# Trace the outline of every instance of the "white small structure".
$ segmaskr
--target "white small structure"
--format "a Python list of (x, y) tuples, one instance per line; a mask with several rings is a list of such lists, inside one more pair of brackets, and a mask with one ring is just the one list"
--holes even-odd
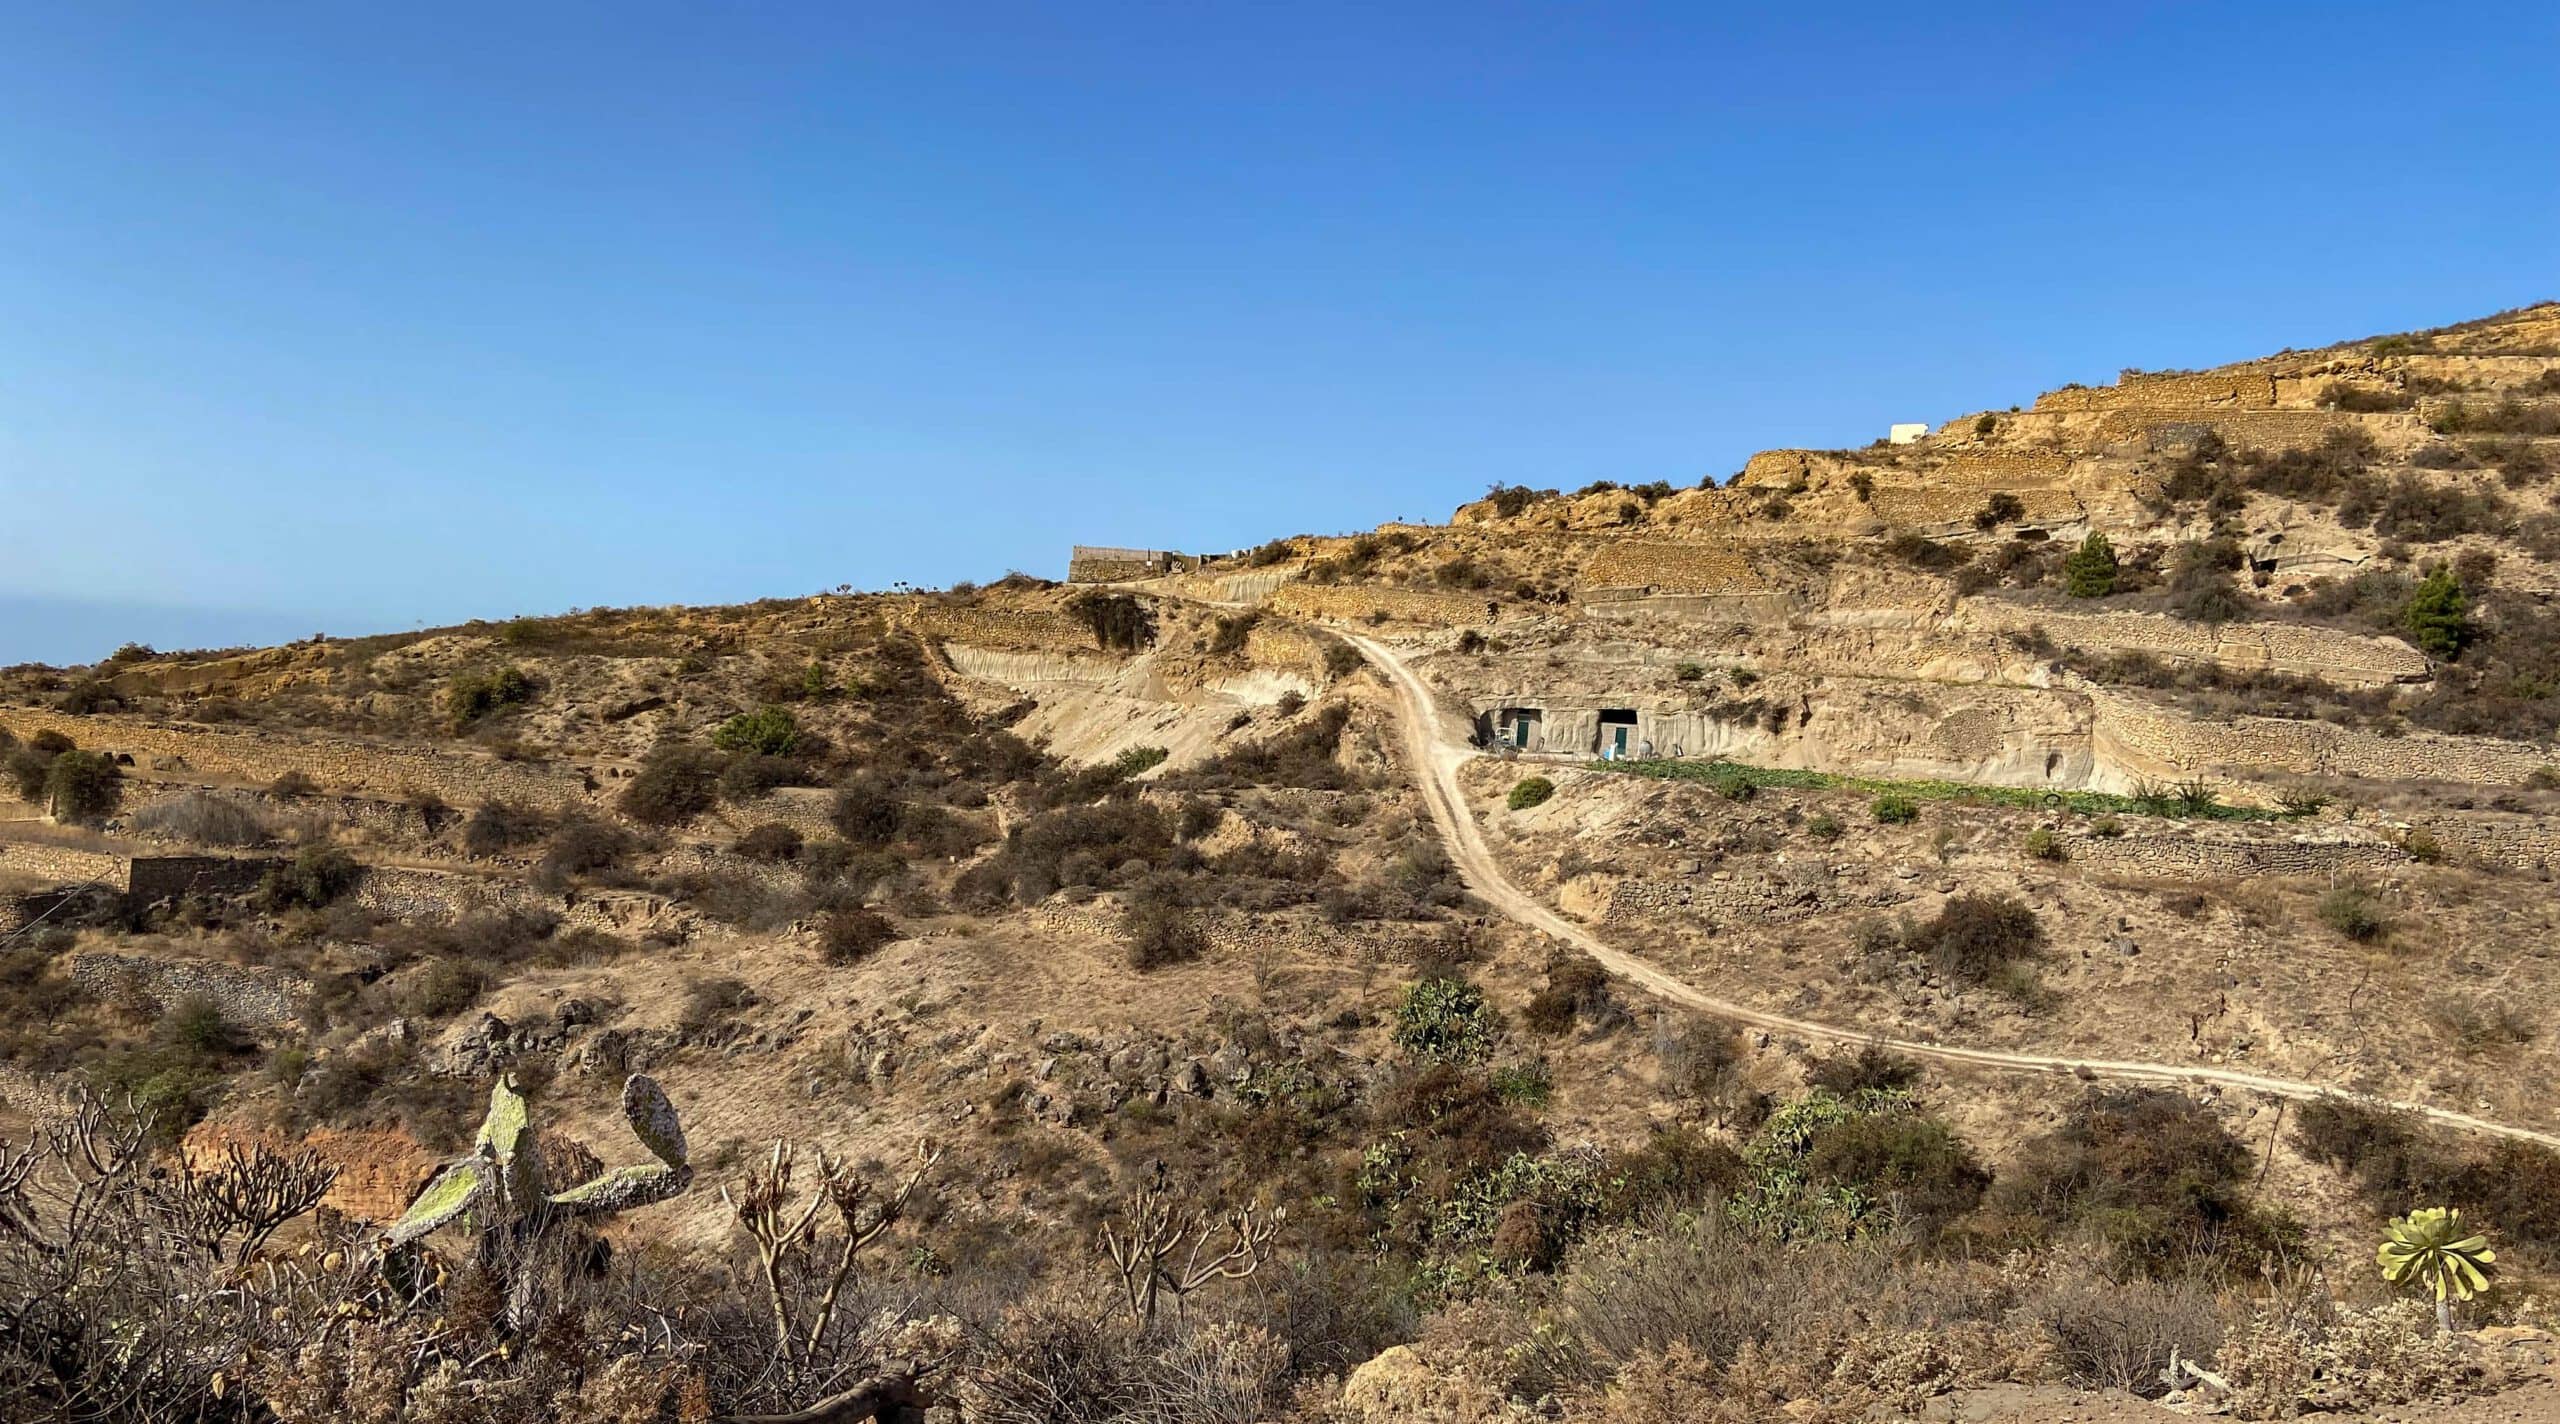
[(1894, 423), (1889, 426), (1888, 440), (1891, 445), (1902, 445), (1914, 443), (1930, 433), (1930, 426), (1925, 423)]

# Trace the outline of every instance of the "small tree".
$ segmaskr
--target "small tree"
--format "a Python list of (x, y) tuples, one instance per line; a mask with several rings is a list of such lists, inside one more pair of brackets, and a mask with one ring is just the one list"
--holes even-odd
[(2119, 573), (2119, 562), (2111, 544), (2101, 531), (2092, 530), (2073, 553), (2067, 556), (2062, 567), (2064, 589), (2068, 595), (2077, 598), (2102, 597), (2112, 593)]
[(43, 786), (45, 800), (53, 816), (63, 821), (95, 821), (114, 813), (121, 796), (119, 774), (112, 759), (101, 753), (68, 751), (55, 756), (46, 770)]
[(2473, 633), (2468, 619), (2469, 601), (2451, 567), (2439, 566), (2421, 581), (2403, 611), (2402, 619), (2418, 646), (2430, 655), (2447, 659), (2457, 657)]
[(2470, 1299), (2486, 1289), (2496, 1256), (2485, 1235), (2466, 1232), (2458, 1209), (2438, 1207), (2417, 1210), (2388, 1224), (2376, 1257), (2385, 1280), (2399, 1286), (2414, 1282), (2428, 1288), (2434, 1296), (2440, 1330), (2451, 1332), (2450, 1301)]
[(788, 710), (778, 706), (767, 705), (751, 713), (740, 714), (729, 719), (713, 732), (712, 743), (719, 750), (734, 752), (749, 752), (765, 756), (787, 756), (798, 745), (800, 734), (795, 719)]

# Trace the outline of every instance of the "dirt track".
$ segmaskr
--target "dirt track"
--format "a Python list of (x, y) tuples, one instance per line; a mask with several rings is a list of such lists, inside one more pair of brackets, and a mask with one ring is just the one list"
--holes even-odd
[[(1458, 770), (1474, 754), (1445, 722), (1428, 688), (1394, 651), (1371, 639), (1346, 632), (1342, 635), (1385, 675), (1397, 698), (1405, 745), (1446, 848), (1468, 884), (1482, 900), (1507, 917), (1582, 950), (1609, 971), (1661, 997), (1719, 1018), (1819, 1041), (1873, 1044), (1916, 1058), (2010, 1071), (2065, 1075), (2079, 1080), (2213, 1085), (2297, 1100), (2335, 1096), (2338, 1088), (2211, 1067), (2043, 1056), (1882, 1037), (1869, 1031), (1772, 1014), (1705, 994), (1642, 960), (1610, 946), (1509, 882), (1486, 843), (1459, 784)], [(2450, 1110), (2383, 1099), (2382, 1104), (2452, 1128), (2560, 1148), (2560, 1135), (2498, 1123)]]

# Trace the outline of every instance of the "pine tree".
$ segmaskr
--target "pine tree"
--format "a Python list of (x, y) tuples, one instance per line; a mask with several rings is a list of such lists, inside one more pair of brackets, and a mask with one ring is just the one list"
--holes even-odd
[(2074, 598), (2090, 598), (2106, 596), (2113, 591), (2119, 568), (2117, 557), (2110, 543), (2101, 532), (2092, 530), (2077, 549), (2065, 559), (2062, 572), (2065, 591)]
[(2448, 659), (2456, 658), (2473, 633), (2468, 618), (2469, 600), (2451, 568), (2439, 566), (2421, 581), (2403, 612), (2403, 622), (2420, 648), (2431, 655)]

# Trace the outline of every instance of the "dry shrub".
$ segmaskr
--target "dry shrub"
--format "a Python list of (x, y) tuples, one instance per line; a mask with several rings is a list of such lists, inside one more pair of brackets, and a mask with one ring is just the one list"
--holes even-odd
[(2032, 909), (2014, 897), (1967, 894), (1952, 897), (1931, 920), (1913, 927), (1905, 936), (1905, 948), (1928, 960), (1937, 973), (1975, 985), (1992, 982), (2012, 965), (2032, 957), (2043, 944), (2042, 932)]
[(201, 791), (190, 791), (170, 800), (159, 802), (140, 810), (134, 818), (137, 828), (144, 833), (203, 845), (230, 848), (248, 848), (266, 843), (271, 833), (266, 821), (251, 807)]
[(821, 919), (819, 934), (820, 951), (830, 963), (842, 965), (855, 963), (898, 938), (899, 932), (894, 922), (878, 912), (862, 908), (832, 910)]
[(2216, 1371), (2233, 1384), (2232, 1412), (2245, 1419), (2289, 1419), (2309, 1410), (2352, 1412), (2424, 1402), (2445, 1404), (2493, 1391), (2505, 1383), (2503, 1368), (2465, 1336), (2438, 1333), (2430, 1306), (2415, 1299), (2400, 1299), (2366, 1309), (2263, 1309), (2230, 1336), (2215, 1359)]
[(752, 859), (770, 862), (784, 862), (798, 859), (804, 847), (804, 837), (796, 828), (780, 823), (764, 823), (753, 827), (742, 835), (733, 847), (736, 854)]
[(959, 1379), (956, 1392), (963, 1417), (988, 1424), (1119, 1424), (1249, 1424), (1270, 1417), (1279, 1402), (1288, 1352), (1279, 1340), (1258, 1327), (1202, 1316), (1144, 1327), (1132, 1324), (1097, 1298), (1058, 1291), (1012, 1309), (989, 1335)]
[(2022, 1314), (2044, 1330), (2060, 1366), (2076, 1383), (2149, 1395), (2159, 1393), (2172, 1356), (2188, 1360), (2209, 1360), (2224, 1337), (2216, 1287), (2193, 1276), (2161, 1280), (2120, 1277), (2104, 1270), (2104, 1263), (2082, 1252), (2048, 1260), (2022, 1302)]
[(549, 814), (538, 807), (501, 800), (490, 800), (477, 807), (465, 823), (462, 836), (464, 849), (472, 856), (487, 856), (537, 842), (550, 832), (553, 822)]

